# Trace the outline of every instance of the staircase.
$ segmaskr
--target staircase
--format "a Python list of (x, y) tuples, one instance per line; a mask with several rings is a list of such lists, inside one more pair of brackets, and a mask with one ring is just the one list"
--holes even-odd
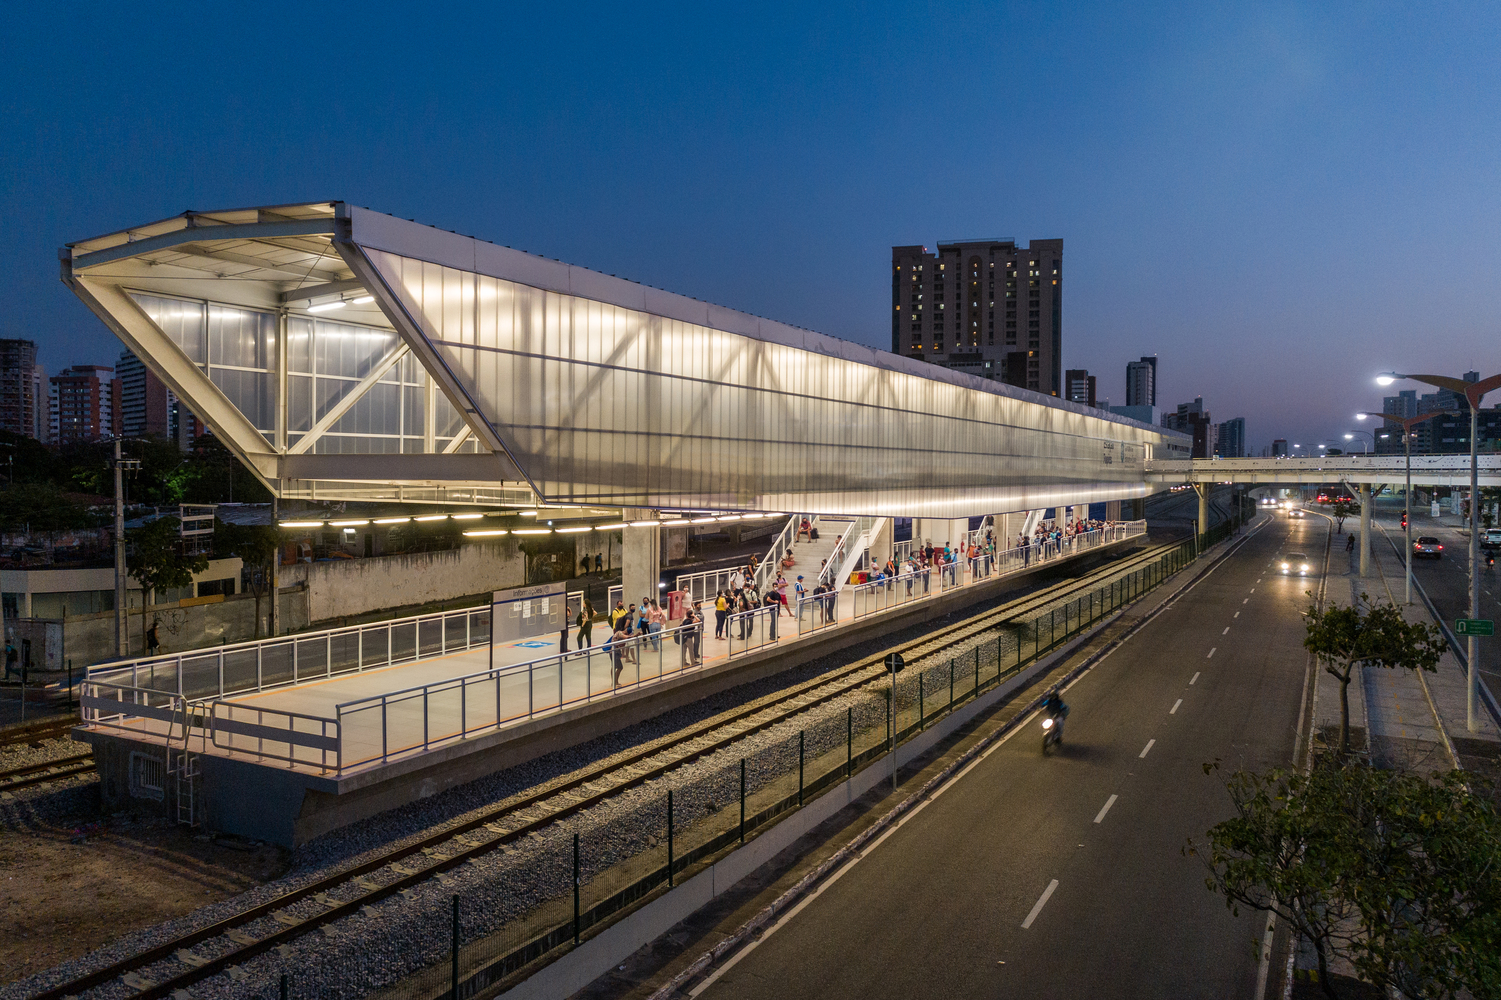
[[(795, 561), (793, 566), (782, 571), (791, 584), (799, 574), (804, 576), (804, 585), (810, 593), (817, 584), (823, 561), (831, 557), (854, 520), (846, 517), (821, 516), (814, 522), (820, 537), (816, 540), (803, 539), (795, 542), (791, 552)], [(775, 572), (770, 579), (775, 579)]]

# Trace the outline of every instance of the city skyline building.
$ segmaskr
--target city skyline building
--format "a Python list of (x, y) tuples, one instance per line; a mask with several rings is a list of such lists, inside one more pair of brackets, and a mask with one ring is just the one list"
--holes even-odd
[(1126, 406), (1157, 406), (1157, 355), (1142, 357), (1138, 362), (1128, 362), (1126, 369)]
[(124, 437), (136, 438), (155, 436), (165, 438), (170, 435), (171, 423), (170, 392), (164, 383), (129, 350), (123, 350), (120, 355), (116, 370), (121, 388), (121, 426)]
[(1205, 409), (1202, 397), (1197, 397), (1191, 402), (1178, 404), (1176, 410), (1164, 413), (1161, 419), (1161, 426), (1193, 436), (1192, 458), (1209, 458), (1216, 454), (1218, 426), (1213, 423), (1211, 413)]
[(1065, 372), (1065, 396), (1069, 401), (1081, 403), (1090, 406), (1097, 406), (1097, 378), (1086, 370), (1080, 369), (1072, 369)]
[(1064, 392), (1062, 364), (1061, 271), (1062, 239), (1036, 239), (1023, 249), (1012, 238), (939, 243), (935, 254), (922, 245), (892, 246), (892, 353), (1058, 397)]
[(37, 360), (37, 348), (35, 340), (0, 338), (0, 428), (15, 434), (43, 440), (46, 435), (46, 418), (44, 374)]
[(120, 434), (120, 384), (111, 366), (85, 365), (70, 366), (49, 379), (48, 402), (49, 443), (60, 446), (97, 441)]
[(1218, 424), (1214, 454), (1222, 458), (1246, 458), (1246, 448), (1245, 419), (1241, 416)]
[(1271, 457), (1275, 458), (1280, 457), (1288, 457), (1290, 452), (1288, 440), (1283, 438), (1273, 439), (1271, 446)]

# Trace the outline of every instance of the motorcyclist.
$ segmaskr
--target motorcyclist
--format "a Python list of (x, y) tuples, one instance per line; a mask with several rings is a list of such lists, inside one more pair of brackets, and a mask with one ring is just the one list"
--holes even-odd
[(1069, 709), (1058, 691), (1054, 690), (1047, 696), (1042, 709), (1053, 721), (1057, 738), (1061, 739), (1063, 720), (1067, 716)]

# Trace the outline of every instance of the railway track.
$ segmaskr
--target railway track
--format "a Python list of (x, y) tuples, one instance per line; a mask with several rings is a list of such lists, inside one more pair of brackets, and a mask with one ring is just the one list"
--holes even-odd
[(79, 724), (79, 720), (74, 714), (58, 719), (51, 719), (8, 727), (0, 732), (0, 750), (10, 747), (45, 740), (65, 737), (71, 729)]
[[(912, 665), (1053, 604), (1064, 601), (1155, 560), (1175, 544), (1143, 549), (1088, 573), (958, 621), (940, 636), (905, 643), (738, 707), (494, 805), (476, 816), (318, 880), (35, 995), (37, 1000), (60, 1000), (120, 979), (131, 987), (134, 1000), (164, 997), (434, 877), (777, 724), (858, 689), (885, 675), (884, 657), (897, 651)], [(278, 928), (257, 938), (239, 929), (269, 916)], [(295, 917), (287, 908), (312, 900), (322, 908), (310, 917)], [(366, 877), (379, 872), (395, 877), (377, 884)], [(169, 959), (176, 963), (163, 971), (150, 968)], [(191, 950), (207, 943), (210, 958)]]
[(77, 755), (0, 771), (0, 792), (6, 792), (96, 770), (92, 753)]

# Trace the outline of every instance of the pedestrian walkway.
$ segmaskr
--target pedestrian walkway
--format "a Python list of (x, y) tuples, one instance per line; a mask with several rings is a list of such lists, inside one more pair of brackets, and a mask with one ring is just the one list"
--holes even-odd
[[(1466, 726), (1466, 674), (1452, 652), (1445, 652), (1434, 673), (1374, 667), (1362, 669), (1358, 693), (1352, 684), (1352, 726), (1356, 726), (1356, 694), (1359, 702), (1359, 716), (1367, 730), (1373, 764), (1430, 774), (1449, 770), (1463, 761), (1456, 754), (1456, 741), (1476, 741), (1494, 746), (1501, 742), (1501, 734), (1488, 716), (1482, 716), (1479, 732), (1470, 734)], [(1405, 561), (1388, 541), (1382, 523), (1373, 524), (1370, 573), (1364, 578), (1359, 577), (1359, 547), (1347, 554), (1336, 538), (1331, 557), (1327, 597), (1341, 604), (1353, 603), (1364, 593), (1372, 601), (1402, 605)], [(1433, 623), (1424, 605), (1415, 598), (1414, 605), (1401, 608), (1406, 621)], [(1325, 699), (1325, 690), (1338, 694), (1329, 676), (1321, 671), (1320, 701), (1332, 701), (1337, 710), (1337, 697)]]

